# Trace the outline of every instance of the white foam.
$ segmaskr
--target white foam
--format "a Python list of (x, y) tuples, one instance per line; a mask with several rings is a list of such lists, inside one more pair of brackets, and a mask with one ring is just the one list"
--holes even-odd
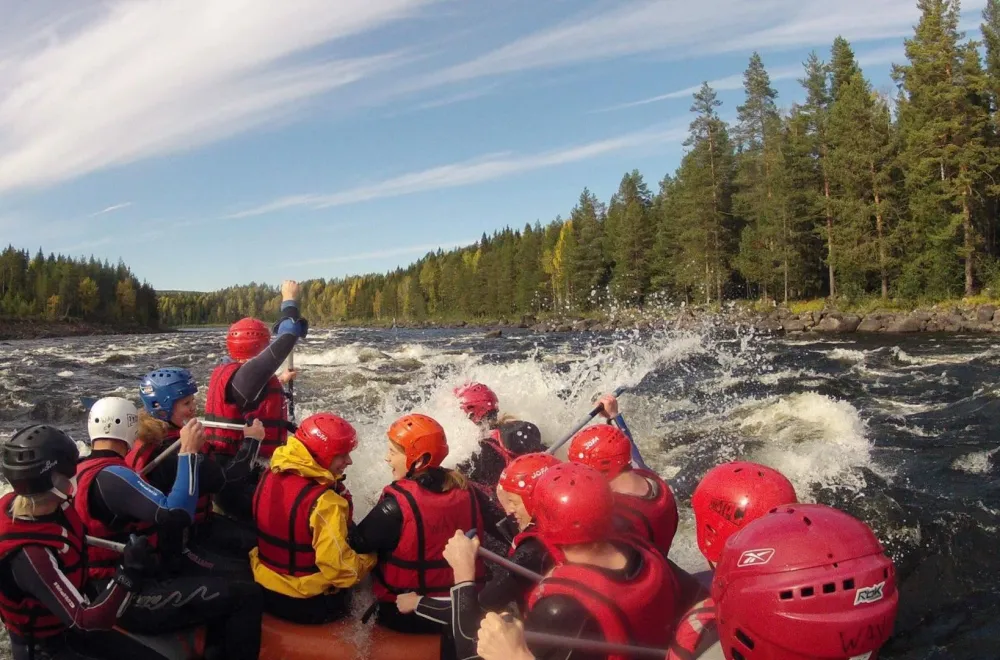
[(996, 449), (974, 452), (964, 455), (954, 460), (952, 464), (952, 469), (972, 474), (987, 474), (991, 469), (991, 457), (998, 452), (1000, 448)]
[(61, 378), (70, 378), (74, 376), (74, 371), (65, 370), (57, 373), (57, 376)]

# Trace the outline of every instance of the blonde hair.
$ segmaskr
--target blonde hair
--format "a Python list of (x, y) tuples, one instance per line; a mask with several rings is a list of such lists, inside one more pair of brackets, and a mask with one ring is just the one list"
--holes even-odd
[(139, 412), (139, 420), (136, 441), (145, 444), (160, 445), (166, 437), (168, 430), (168, 425), (167, 423), (152, 416), (144, 409)]
[(71, 480), (61, 474), (54, 474), (52, 478), (54, 488), (63, 493), (66, 497), (51, 491), (28, 495), (17, 495), (12, 502), (11, 513), (16, 518), (22, 518), (33, 519), (41, 515), (49, 514), (56, 510), (71, 492), (72, 486)]

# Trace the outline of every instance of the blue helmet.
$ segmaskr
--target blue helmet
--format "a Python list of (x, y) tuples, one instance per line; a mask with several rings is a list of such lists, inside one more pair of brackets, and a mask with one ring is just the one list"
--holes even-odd
[(146, 411), (153, 416), (164, 421), (168, 421), (172, 415), (174, 406), (176, 402), (198, 392), (198, 387), (193, 376), (187, 369), (168, 367), (164, 367), (147, 374), (142, 380), (139, 387), (140, 397)]

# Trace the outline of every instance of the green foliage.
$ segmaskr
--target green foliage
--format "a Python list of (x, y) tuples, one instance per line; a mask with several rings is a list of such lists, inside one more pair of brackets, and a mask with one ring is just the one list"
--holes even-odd
[[(958, 0), (917, 0), (922, 16), (906, 46), (906, 61), (892, 69), (899, 96), (891, 100), (875, 92), (859, 66), (849, 42), (838, 36), (826, 61), (814, 52), (803, 65), (804, 102), (782, 109), (761, 56), (754, 52), (744, 76), (745, 97), (732, 127), (720, 118), (720, 102), (707, 83), (694, 95), (687, 149), (676, 171), (663, 177), (654, 195), (638, 170), (626, 173), (606, 206), (585, 188), (567, 218), (499, 230), (468, 247), (432, 253), (394, 272), (303, 283), (303, 313), (315, 322), (384, 323), (396, 321), (497, 319), (563, 313), (590, 314), (610, 303), (639, 307), (662, 297), (709, 305), (743, 297), (770, 309), (775, 299), (807, 311), (828, 301), (854, 309), (872, 309), (973, 295), (982, 287), (995, 296), (1000, 289), (1000, 0), (988, 0), (983, 15), (983, 49), (960, 33)], [(171, 293), (160, 296), (160, 314), (168, 324), (228, 323), (247, 315), (274, 319), (280, 306), (276, 288), (253, 284), (212, 293)], [(93, 285), (46, 262), (46, 267), (15, 285), (17, 293), (4, 298), (9, 309), (26, 304), (34, 314), (85, 312), (93, 305)], [(128, 294), (91, 276), (99, 291), (98, 314), (110, 300), (114, 311), (129, 308)]]
[(122, 262), (114, 266), (94, 260), (77, 260), (52, 254), (46, 258), (40, 248), (32, 259), (27, 250), (19, 250), (9, 245), (0, 255), (0, 315), (21, 318), (80, 319), (157, 327), (159, 323), (158, 301), (156, 293), (148, 284), (140, 283)]

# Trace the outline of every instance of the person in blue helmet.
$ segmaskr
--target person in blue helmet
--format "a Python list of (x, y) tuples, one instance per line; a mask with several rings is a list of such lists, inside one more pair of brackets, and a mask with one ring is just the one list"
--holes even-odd
[[(206, 641), (230, 658), (258, 658), (263, 595), (251, 578), (242, 579), (235, 573), (207, 575), (198, 557), (186, 551), (170, 558), (161, 544), (172, 532), (175, 536), (193, 522), (199, 490), (200, 468), (205, 458), (199, 453), (205, 441), (203, 428), (197, 419), (172, 417), (172, 422), (183, 422), (178, 431), (180, 444), (172, 483), (167, 494), (153, 487), (128, 466), (125, 458), (135, 443), (139, 420), (139, 413), (130, 401), (115, 396), (98, 400), (89, 412), (88, 425), (93, 451), (79, 462), (74, 508), (91, 536), (120, 542), (133, 534), (146, 536), (155, 553), (129, 608), (122, 613), (118, 624), (127, 631), (148, 634), (184, 630), (200, 624), (207, 625)], [(114, 550), (88, 545), (87, 552), (88, 588), (94, 598), (104, 591), (113, 578), (119, 558)], [(176, 392), (189, 388), (188, 378), (167, 389)]]
[[(242, 526), (229, 518), (213, 515), (212, 496), (242, 483), (251, 474), (265, 430), (259, 419), (243, 431), (243, 441), (234, 459), (223, 465), (202, 450), (198, 467), (199, 491), (192, 524), (186, 529), (183, 537), (175, 533), (168, 533), (163, 540), (165, 554), (173, 558), (182, 552), (208, 572), (219, 570), (249, 571), (248, 553), (257, 544), (253, 526)], [(141, 380), (139, 391), (144, 410), (139, 417), (138, 440), (126, 456), (126, 463), (139, 474), (180, 437), (184, 426), (195, 418), (198, 387), (190, 371), (181, 368), (165, 367), (150, 372)], [(142, 476), (152, 485), (165, 493), (176, 480), (179, 468), (179, 455), (170, 453)], [(234, 566), (232, 558), (239, 558)]]

